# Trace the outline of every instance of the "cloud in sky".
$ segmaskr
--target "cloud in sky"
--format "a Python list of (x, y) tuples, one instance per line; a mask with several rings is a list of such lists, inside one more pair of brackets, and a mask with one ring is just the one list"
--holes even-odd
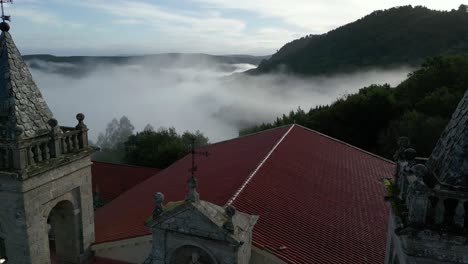
[(430, 8), (448, 10), (459, 7), (459, 2), (452, 0), (396, 0), (384, 1), (362, 0), (330, 0), (326, 1), (318, 0), (185, 0), (82, 0), (78, 1), (60, 0), (39, 1), (35, 0), (15, 1), (14, 6), (8, 6), (7, 11), (13, 15), (12, 33), (21, 49), (27, 53), (50, 53), (60, 55), (98, 55), (135, 54), (173, 52), (197, 52), (221, 54), (247, 53), (257, 55), (271, 54), (287, 42), (304, 35), (324, 33), (339, 26), (353, 21), (375, 10), (410, 4), (415, 5), (424, 5)]

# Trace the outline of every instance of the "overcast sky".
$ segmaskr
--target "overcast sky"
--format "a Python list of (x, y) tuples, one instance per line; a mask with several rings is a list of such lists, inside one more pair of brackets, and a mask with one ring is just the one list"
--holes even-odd
[(463, 2), (452, 0), (228, 0), (16, 0), (12, 6), (8, 5), (6, 14), (11, 14), (13, 19), (11, 33), (23, 54), (45, 53), (59, 55), (125, 55), (172, 52), (196, 52), (216, 54), (242, 54), (265, 55), (273, 53), (287, 42), (305, 35), (324, 33), (336, 27), (353, 21), (375, 10), (410, 4), (415, 5), (424, 5), (432, 9), (445, 10), (455, 9)]

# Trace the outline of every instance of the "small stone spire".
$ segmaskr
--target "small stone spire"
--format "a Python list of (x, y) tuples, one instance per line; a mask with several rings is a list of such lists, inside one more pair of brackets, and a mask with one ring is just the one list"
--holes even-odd
[(2, 32), (0, 38), (0, 115), (2, 118), (2, 125), (0, 128), (0, 139), (9, 141), (13, 140), (17, 141), (21, 139), (34, 137), (44, 135), (49, 133), (48, 121), (52, 119), (53, 115), (42, 96), (41, 92), (36, 85), (28, 68), (8, 31), (7, 22), (3, 21), (0, 26)]
[(447, 126), (441, 136), (426, 165), (431, 173), (441, 182), (453, 186), (459, 186), (468, 187), (468, 161), (468, 91), (467, 91), (459, 104)]

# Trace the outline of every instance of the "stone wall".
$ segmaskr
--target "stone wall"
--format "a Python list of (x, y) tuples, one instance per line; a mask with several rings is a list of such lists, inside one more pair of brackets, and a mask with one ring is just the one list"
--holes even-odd
[(397, 235), (395, 232), (398, 220), (395, 216), (391, 214), (388, 229), (387, 246), (385, 264), (453, 264), (468, 263), (468, 249), (466, 245), (466, 237), (460, 236), (452, 236), (437, 231), (423, 230), (412, 230), (409, 232), (404, 232)]
[[(149, 236), (145, 236), (103, 243), (91, 246), (94, 252), (95, 252), (96, 256), (132, 263), (143, 263), (146, 258), (150, 254), (153, 240), (151, 235)], [(249, 264), (286, 264), (286, 262), (278, 258), (274, 255), (264, 250), (252, 246), (251, 251)], [(163, 239), (165, 235), (160, 235), (157, 237)]]
[(76, 256), (76, 263), (90, 255), (90, 246), (94, 241), (94, 213), (92, 199), (91, 172), (91, 163), (88, 155), (74, 157), (71, 161), (56, 166), (40, 174), (23, 181), (15, 180), (13, 176), (5, 173), (0, 174), (0, 217), (0, 224), (4, 231), (8, 261), (17, 264), (39, 264), (50, 263), (48, 229), (47, 221), (50, 213), (55, 206), (64, 200), (72, 203), (72, 219), (74, 231), (66, 230), (61, 230), (75, 235), (69, 238), (79, 240)]
[(96, 256), (101, 257), (132, 263), (143, 263), (151, 252), (152, 242), (152, 235), (147, 235), (149, 236), (145, 236), (115, 241), (109, 242), (93, 245), (92, 248)]

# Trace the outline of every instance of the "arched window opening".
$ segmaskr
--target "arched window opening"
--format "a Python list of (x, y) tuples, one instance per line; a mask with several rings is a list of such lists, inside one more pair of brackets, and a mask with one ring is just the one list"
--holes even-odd
[(448, 226), (453, 226), (455, 222), (454, 223), (454, 218), (458, 201), (454, 199), (449, 198), (444, 201), (445, 212), (444, 213), (444, 224)]
[(185, 264), (189, 263), (198, 264), (213, 264), (215, 263), (208, 253), (206, 252), (202, 249), (198, 247), (187, 245), (188, 246), (183, 246), (179, 248), (173, 253), (171, 257), (170, 264)]
[(49, 237), (50, 256), (53, 263), (75, 263), (79, 257), (80, 253), (80, 238), (78, 234), (77, 218), (74, 213), (73, 203), (67, 201), (62, 201), (55, 206), (50, 213), (47, 222), (47, 230)]

